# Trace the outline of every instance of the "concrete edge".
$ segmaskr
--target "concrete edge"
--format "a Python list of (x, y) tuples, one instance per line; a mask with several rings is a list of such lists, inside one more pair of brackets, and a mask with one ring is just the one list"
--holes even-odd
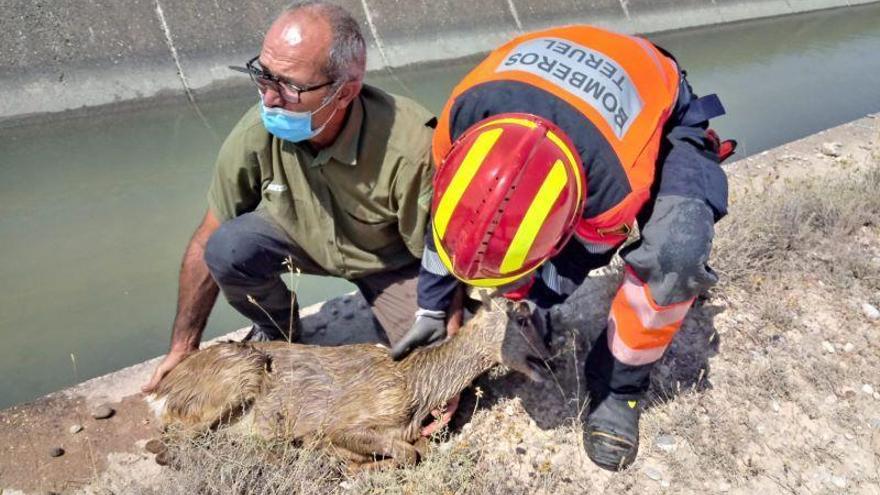
[[(11, 70), (0, 71), (0, 125), (9, 126), (30, 116), (166, 96), (184, 97), (196, 105), (196, 95), (219, 85), (245, 85), (247, 81), (226, 69), (228, 64), (239, 64), (259, 48), (260, 35), (243, 35), (232, 27), (241, 26), (255, 31), (273, 17), (271, 5), (262, 4), (246, 11), (233, 0), (217, 0), (218, 10), (208, 13), (191, 12), (184, 0), (154, 0), (141, 3), (141, 24), (123, 29), (95, 16), (128, 20), (127, 4), (118, 4), (119, 12), (106, 12), (106, 7), (91, 5), (92, 11), (73, 0), (60, 0), (49, 13), (25, 2), (14, 7), (7, 19), (21, 22), (0, 30), (0, 66)], [(429, 0), (408, 2), (405, 10), (394, 0), (337, 0), (360, 20), (369, 45), (368, 71), (391, 71), (416, 63), (435, 63), (481, 54), (517, 33), (562, 23), (588, 22), (629, 33), (651, 33), (834, 8), (854, 7), (878, 2), (878, 0), (809, 0), (794, 2), (779, 0), (692, 0), (682, 5), (667, 1), (595, 0), (587, 13), (579, 2), (559, 0), (538, 7), (513, 0), (490, 2), (484, 12), (474, 12), (470, 2), (452, 0), (438, 12), (438, 4)], [(67, 15), (76, 21), (53, 30), (46, 27)]]

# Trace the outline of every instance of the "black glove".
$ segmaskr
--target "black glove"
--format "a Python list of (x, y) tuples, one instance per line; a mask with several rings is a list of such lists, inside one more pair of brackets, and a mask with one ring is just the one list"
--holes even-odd
[(392, 359), (399, 360), (403, 358), (411, 352), (416, 347), (432, 344), (445, 338), (447, 334), (445, 319), (445, 312), (420, 309), (416, 312), (416, 319), (413, 325), (399, 341), (395, 344), (391, 350)]

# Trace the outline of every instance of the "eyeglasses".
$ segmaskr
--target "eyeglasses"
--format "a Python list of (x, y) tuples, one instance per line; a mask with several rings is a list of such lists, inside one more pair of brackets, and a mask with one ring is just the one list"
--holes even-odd
[(248, 74), (256, 85), (261, 94), (265, 94), (267, 90), (271, 89), (280, 95), (283, 100), (288, 103), (300, 103), (302, 93), (313, 91), (331, 85), (334, 81), (329, 81), (320, 84), (309, 86), (301, 86), (285, 80), (267, 70), (259, 65), (259, 56), (255, 56), (245, 64), (245, 67), (229, 66), (230, 69)]

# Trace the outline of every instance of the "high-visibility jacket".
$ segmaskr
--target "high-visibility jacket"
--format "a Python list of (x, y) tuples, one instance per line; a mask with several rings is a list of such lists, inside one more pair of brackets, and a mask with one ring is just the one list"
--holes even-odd
[[(492, 53), (455, 87), (441, 115), (432, 141), (435, 161), (440, 166), (452, 143), (472, 125), (490, 116), (506, 113), (531, 113), (556, 123), (568, 136), (581, 156), (587, 177), (588, 195), (582, 218), (577, 227), (577, 238), (596, 258), (576, 260), (587, 271), (608, 258), (612, 251), (625, 241), (637, 215), (647, 215), (656, 192), (704, 199), (714, 212), (716, 222), (727, 213), (727, 183), (719, 166), (705, 167), (706, 161), (718, 163), (731, 154), (736, 143), (721, 140), (708, 129), (708, 120), (725, 113), (716, 95), (696, 97), (671, 55), (642, 38), (615, 33), (589, 26), (571, 26), (530, 33), (510, 41)], [(418, 286), (418, 306), (433, 310), (446, 310), (458, 281), (445, 268), (436, 253), (432, 235), (428, 231)]]
[(517, 37), (494, 51), (455, 87), (440, 117), (433, 139), (434, 161), (440, 165), (456, 137), (473, 124), (493, 114), (505, 112), (522, 112), (535, 114), (554, 122), (568, 134), (580, 154), (587, 175), (588, 191), (586, 207), (575, 233), (591, 251), (602, 252), (616, 247), (626, 239), (638, 213), (650, 198), (664, 126), (675, 106), (679, 92), (679, 70), (675, 62), (646, 39), (579, 25), (548, 29)]

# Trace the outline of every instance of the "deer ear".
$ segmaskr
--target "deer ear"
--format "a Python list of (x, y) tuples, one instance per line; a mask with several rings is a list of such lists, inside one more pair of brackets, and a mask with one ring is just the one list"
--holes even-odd
[(518, 315), (525, 316), (529, 316), (533, 313), (532, 306), (526, 301), (517, 301), (516, 304), (516, 311)]
[(491, 298), (486, 290), (480, 289), (476, 289), (473, 291), (477, 294), (471, 294), (476, 295), (481, 299), (482, 305), (488, 309), (492, 309), (491, 302)]

